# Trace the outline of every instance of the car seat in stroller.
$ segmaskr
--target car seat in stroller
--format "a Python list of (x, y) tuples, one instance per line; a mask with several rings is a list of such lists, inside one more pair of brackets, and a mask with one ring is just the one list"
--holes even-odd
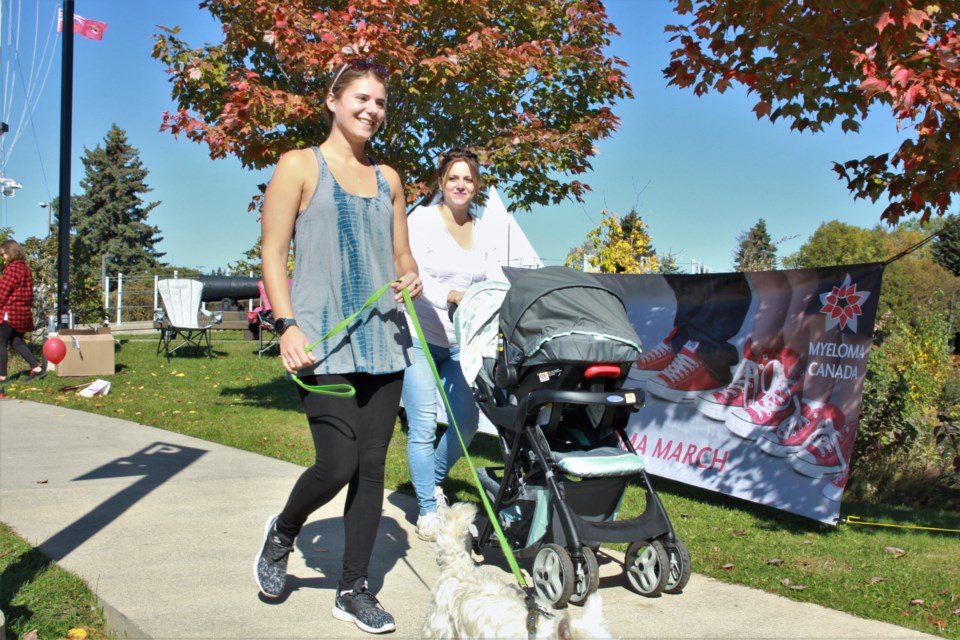
[[(624, 430), (630, 415), (644, 405), (644, 391), (622, 388), (630, 368), (640, 354), (639, 339), (627, 317), (622, 300), (588, 274), (557, 266), (523, 272), (512, 284), (482, 282), (466, 292), (456, 315), (456, 325), (461, 346), (461, 362), (482, 411), (497, 428), (505, 465), (480, 469), (478, 475), (511, 550), (520, 558), (533, 558), (531, 577), (539, 596), (556, 608), (583, 603), (599, 584), (599, 568), (595, 553), (601, 543), (629, 543), (624, 564), (629, 584), (643, 596), (681, 592), (690, 577), (690, 555), (684, 543), (675, 535), (668, 516)], [(646, 504), (641, 516), (619, 518), (623, 496), (630, 480), (639, 480), (645, 490)], [(494, 535), (492, 524), (485, 521), (473, 545), (481, 554)]]

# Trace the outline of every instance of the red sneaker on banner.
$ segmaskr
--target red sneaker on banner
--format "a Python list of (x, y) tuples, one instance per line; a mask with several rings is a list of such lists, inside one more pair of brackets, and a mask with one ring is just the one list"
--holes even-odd
[(755, 401), (741, 408), (733, 409), (725, 421), (726, 427), (737, 436), (749, 440), (755, 440), (763, 430), (776, 427), (789, 417), (800, 412), (796, 395), (799, 391), (802, 368), (798, 355), (794, 350), (784, 348), (780, 353), (778, 359), (771, 360), (768, 366), (770, 373), (770, 384)]
[(841, 420), (838, 427), (828, 427), (818, 430), (811, 438), (808, 444), (789, 461), (791, 466), (799, 473), (812, 478), (820, 478), (828, 476), (844, 475), (848, 468), (849, 452), (844, 453), (844, 446), (848, 440), (852, 450), (853, 425), (845, 425)]
[(840, 439), (840, 453), (843, 459), (846, 463), (842, 471), (838, 474), (832, 477), (831, 481), (822, 488), (821, 492), (824, 497), (834, 502), (840, 502), (847, 483), (849, 479), (850, 467), (856, 437), (857, 424), (855, 423), (845, 424), (839, 433)]
[(664, 338), (662, 342), (636, 360), (632, 373), (633, 377), (640, 379), (647, 379), (655, 375), (664, 369), (672, 362), (676, 355), (670, 345), (670, 342), (676, 334), (678, 328), (674, 327), (670, 333)]
[(715, 378), (697, 357), (696, 352), (699, 347), (699, 342), (690, 341), (686, 343), (671, 363), (654, 377), (646, 382), (646, 388), (649, 393), (659, 398), (673, 402), (691, 402), (703, 391), (722, 387), (723, 383)]
[(833, 502), (840, 502), (846, 485), (849, 478), (849, 462), (839, 474), (835, 476), (822, 488), (821, 492), (824, 497)]
[(744, 346), (743, 358), (734, 372), (732, 382), (722, 389), (699, 394), (696, 401), (698, 410), (708, 418), (724, 422), (733, 409), (740, 408), (754, 402), (761, 388), (767, 365), (776, 352), (772, 350), (754, 351), (749, 336)]
[(816, 402), (802, 402), (799, 415), (795, 415), (780, 423), (776, 428), (764, 431), (758, 436), (757, 443), (760, 449), (766, 453), (778, 457), (789, 457), (798, 452), (809, 444), (812, 438), (824, 429), (835, 430), (844, 424), (844, 416), (835, 405)]

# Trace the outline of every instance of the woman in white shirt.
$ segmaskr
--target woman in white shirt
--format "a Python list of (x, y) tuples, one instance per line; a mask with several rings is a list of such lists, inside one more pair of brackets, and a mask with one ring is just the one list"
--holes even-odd
[[(466, 290), (473, 284), (486, 279), (488, 274), (503, 277), (498, 267), (490, 258), (493, 248), (481, 246), (481, 236), (476, 235), (477, 220), (474, 214), (474, 199), (480, 187), (479, 163), (475, 153), (455, 148), (440, 156), (438, 169), (441, 200), (438, 204), (417, 207), (408, 218), (409, 242), (423, 282), (423, 295), (414, 300), (415, 309), (465, 446), (470, 443), (478, 428), (479, 411), (469, 386), (460, 368), (460, 350), (448, 312), (451, 306), (459, 304)], [(452, 425), (436, 445), (437, 419), (436, 382), (418, 340), (414, 339), (414, 364), (407, 369), (403, 384), (402, 397), (408, 424), (408, 463), (419, 506), (417, 536), (424, 540), (434, 540), (439, 523), (437, 510), (447, 506), (441, 485), (449, 470), (464, 453)], [(417, 336), (412, 326), (411, 335)]]

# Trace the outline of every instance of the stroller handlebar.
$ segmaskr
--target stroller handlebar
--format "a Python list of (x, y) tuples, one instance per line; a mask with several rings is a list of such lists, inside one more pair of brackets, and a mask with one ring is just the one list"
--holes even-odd
[(524, 397), (519, 406), (523, 413), (530, 413), (547, 404), (553, 403), (587, 405), (626, 406), (632, 412), (638, 411), (645, 403), (645, 393), (643, 389), (620, 389), (613, 391), (592, 391), (570, 390), (536, 389), (531, 391)]

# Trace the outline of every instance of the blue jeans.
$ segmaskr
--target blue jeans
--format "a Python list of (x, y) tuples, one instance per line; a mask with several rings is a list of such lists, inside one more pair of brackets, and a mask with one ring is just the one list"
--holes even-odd
[[(413, 347), (413, 364), (406, 369), (402, 391), (402, 398), (408, 421), (408, 439), (407, 454), (410, 473), (419, 505), (420, 516), (437, 510), (434, 491), (464, 452), (449, 416), (450, 425), (435, 447), (437, 428), (437, 411), (436, 382), (420, 344), (416, 342)], [(479, 409), (461, 370), (459, 359), (459, 346), (447, 347), (428, 345), (465, 446), (469, 446), (478, 428), (479, 420)]]

